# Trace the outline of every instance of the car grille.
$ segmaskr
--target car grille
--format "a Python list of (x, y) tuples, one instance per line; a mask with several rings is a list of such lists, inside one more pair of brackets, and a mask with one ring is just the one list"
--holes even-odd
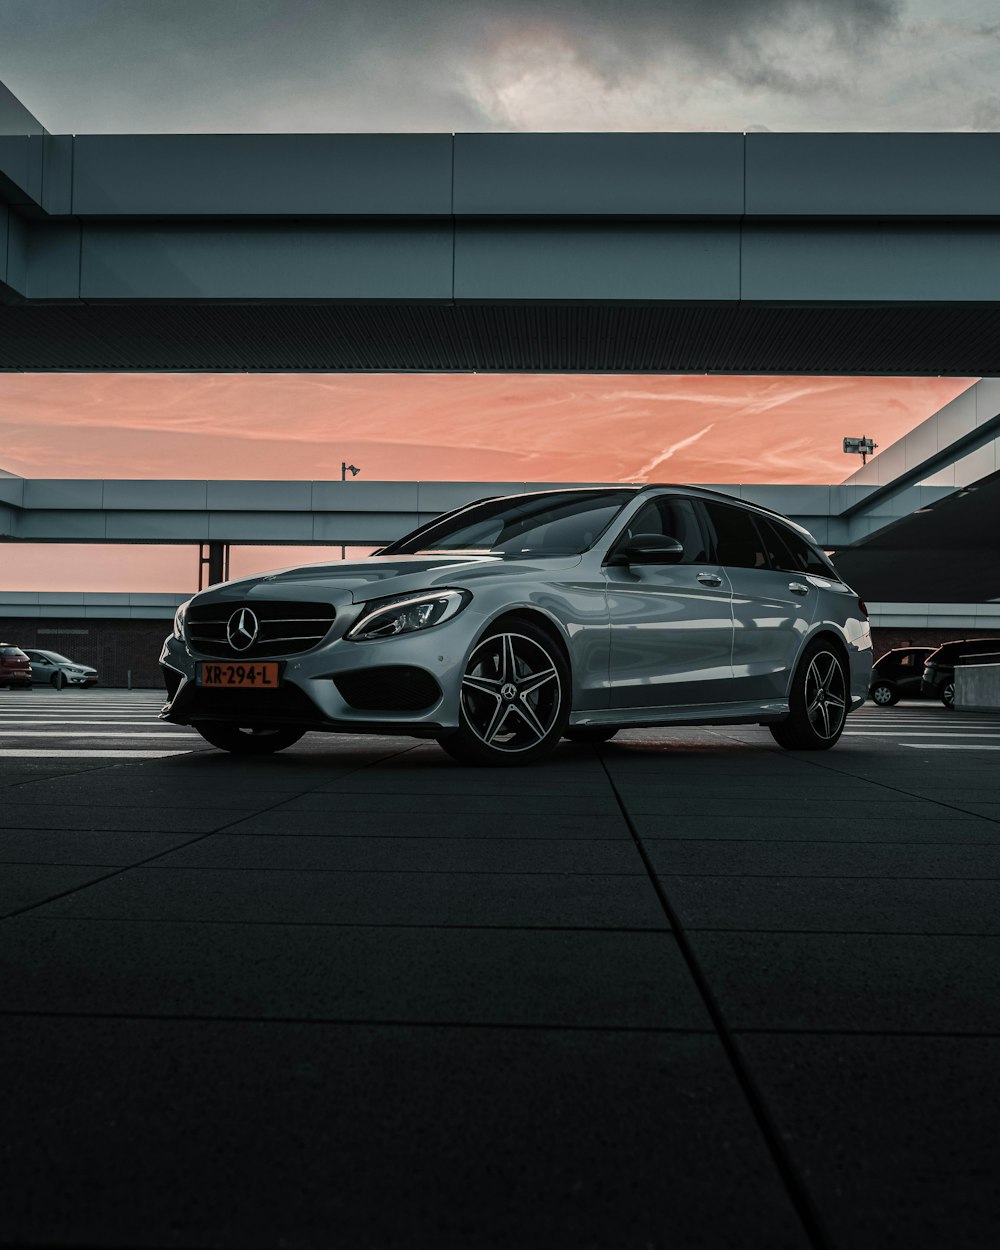
[[(310, 650), (322, 641), (334, 623), (335, 609), (331, 604), (281, 601), (249, 603), (222, 603), (194, 605), (189, 609), (186, 620), (186, 635), (192, 649), (203, 655), (227, 658), (260, 658), (292, 655)], [(227, 623), (242, 609), (252, 610), (259, 623), (259, 631), (253, 644), (245, 649), (233, 648), (227, 638)]]
[(377, 667), (341, 674), (334, 678), (336, 687), (349, 706), (359, 710), (398, 711), (420, 711), (433, 705), (441, 696), (441, 689), (432, 675), (416, 667), (402, 665)]

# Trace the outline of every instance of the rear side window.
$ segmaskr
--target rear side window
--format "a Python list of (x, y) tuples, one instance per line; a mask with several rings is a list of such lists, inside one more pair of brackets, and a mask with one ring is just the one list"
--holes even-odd
[(708, 518), (715, 562), (732, 567), (753, 568), (768, 568), (769, 564), (763, 540), (750, 513), (738, 508), (712, 501), (702, 501)]
[(979, 655), (991, 653), (1000, 653), (1000, 639), (987, 639), (971, 644), (962, 647), (960, 653), (962, 656), (969, 655)]
[(769, 553), (774, 567), (785, 571), (809, 573), (828, 578), (833, 575), (833, 571), (804, 538), (786, 526), (771, 521), (764, 517), (756, 517), (757, 521), (765, 535)]

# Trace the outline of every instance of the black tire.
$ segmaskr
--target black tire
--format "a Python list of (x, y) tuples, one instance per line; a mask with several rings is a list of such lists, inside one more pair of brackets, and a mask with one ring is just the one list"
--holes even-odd
[(955, 703), (955, 682), (952, 680), (947, 682), (942, 686), (940, 694), (942, 704), (946, 708), (953, 710)]
[(64, 675), (61, 670), (57, 670), (51, 677), (51, 684), (55, 689), (60, 690), (64, 687)]
[(893, 706), (899, 702), (901, 696), (893, 685), (888, 682), (880, 681), (871, 686), (869, 693), (872, 702), (881, 707)]
[(570, 742), (580, 744), (605, 742), (614, 737), (618, 732), (617, 728), (608, 728), (596, 727), (583, 727), (569, 728), (564, 731), (563, 737)]
[(511, 766), (535, 763), (551, 753), (563, 735), (571, 709), (571, 684), (569, 668), (561, 649), (544, 630), (527, 621), (515, 621), (488, 629), (472, 649), (463, 678), (459, 730), (438, 740), (443, 749), (462, 763), (491, 766)]
[(835, 745), (844, 729), (849, 703), (849, 690), (846, 663), (833, 644), (818, 640), (807, 648), (796, 669), (790, 692), (790, 713), (784, 721), (769, 726), (772, 736), (779, 745), (790, 750), (826, 750)]
[(307, 730), (291, 727), (244, 727), (220, 723), (198, 723), (193, 726), (202, 737), (213, 746), (236, 754), (261, 755), (274, 753), (292, 745), (302, 737)]

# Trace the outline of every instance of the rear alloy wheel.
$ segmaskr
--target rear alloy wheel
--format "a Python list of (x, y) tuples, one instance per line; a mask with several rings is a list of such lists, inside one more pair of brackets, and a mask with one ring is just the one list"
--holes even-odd
[(243, 727), (221, 723), (200, 723), (192, 725), (208, 743), (216, 747), (237, 754), (259, 755), (275, 753), (292, 745), (300, 739), (306, 731), (295, 727)]
[(953, 709), (955, 702), (955, 685), (954, 681), (949, 681), (941, 688), (941, 701), (946, 708)]
[(473, 649), (463, 675), (458, 732), (439, 739), (441, 747), (461, 762), (492, 766), (508, 766), (535, 762), (551, 752), (563, 734), (570, 711), (570, 682), (568, 666), (559, 648), (544, 631), (528, 622), (516, 622), (486, 634)]
[(772, 736), (782, 747), (792, 750), (825, 750), (835, 745), (844, 729), (848, 705), (847, 677), (843, 660), (829, 645), (819, 641), (807, 649), (795, 673), (789, 698), (790, 712), (785, 721), (769, 726)]
[(600, 743), (610, 740), (618, 732), (617, 728), (593, 727), (582, 726), (584, 727), (569, 728), (564, 731), (563, 737), (571, 742), (581, 744), (591, 744)]
[(871, 687), (870, 694), (871, 699), (877, 706), (886, 707), (894, 705), (899, 702), (900, 697), (896, 690), (890, 683), (881, 682)]

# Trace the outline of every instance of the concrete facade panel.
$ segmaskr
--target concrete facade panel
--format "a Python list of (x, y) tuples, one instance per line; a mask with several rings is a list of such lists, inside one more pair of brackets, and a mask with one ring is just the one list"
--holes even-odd
[(309, 512), (312, 502), (312, 483), (307, 481), (297, 482), (262, 481), (258, 482), (234, 481), (212, 481), (207, 483), (207, 508), (214, 510), (245, 510), (248, 505), (263, 512)]
[(162, 482), (139, 480), (112, 479), (103, 482), (103, 507), (108, 510), (147, 510), (153, 508), (161, 508), (173, 510), (204, 510), (207, 506), (207, 483), (203, 481), (180, 481)]
[(120, 510), (108, 512), (106, 516), (106, 537), (109, 542), (151, 542), (166, 543), (207, 541), (209, 537), (208, 513), (204, 512), (149, 512)]
[(6, 284), (23, 296), (26, 290), (28, 278), (28, 236), (27, 223), (16, 211), (11, 210), (8, 216), (6, 258)]
[(22, 204), (31, 203), (29, 171), (29, 138), (25, 135), (0, 135), (0, 190), (11, 203)]
[(979, 402), (978, 393), (979, 383), (964, 392), (929, 418), (923, 424), (934, 427), (937, 431), (938, 449), (942, 450), (957, 440), (972, 433), (979, 423)]
[(451, 233), (448, 226), (410, 223), (401, 228), (372, 225), (288, 225), (283, 227), (251, 226), (216, 229), (190, 225), (169, 227), (86, 225), (84, 232), (81, 289), (84, 299), (156, 299), (237, 300), (241, 299), (448, 300), (451, 293)]
[(991, 442), (979, 448), (960, 458), (955, 464), (955, 483), (959, 487), (975, 483), (997, 470), (997, 443)]
[[(420, 484), (414, 483), (369, 482), (364, 484), (363, 500), (366, 512), (373, 510), (382, 510), (392, 512), (416, 512)], [(315, 481), (311, 483), (312, 508), (317, 511), (342, 512), (356, 507), (361, 502), (355, 490), (362, 483), (334, 481)]]
[(734, 300), (739, 298), (739, 234), (736, 226), (618, 224), (614, 231), (575, 223), (543, 225), (491, 225), (458, 222), (455, 235), (455, 299), (460, 300)]
[(923, 422), (912, 430), (900, 441), (903, 446), (905, 466), (907, 470), (915, 469), (936, 454), (938, 450), (938, 423), (932, 420)]
[(208, 516), (207, 540), (238, 542), (308, 543), (314, 540), (311, 514), (275, 513), (263, 517), (256, 513), (226, 512), (210, 512)]
[(56, 223), (32, 222), (28, 228), (28, 260), (26, 294), (27, 298), (41, 300), (77, 300), (80, 295), (80, 269), (81, 229), (79, 224), (73, 221)]
[(452, 136), (411, 134), (303, 135), (151, 135), (77, 136), (73, 210), (76, 214), (125, 215), (232, 215), (447, 216), (451, 211)]
[(22, 541), (101, 542), (106, 540), (107, 514), (101, 512), (60, 510), (55, 512), (44, 510), (26, 509), (18, 520), (17, 535)]
[(849, 134), (750, 134), (746, 136), (746, 213), (750, 216), (887, 216), (996, 217), (1000, 211), (1000, 134), (913, 134)]
[(68, 215), (72, 213), (72, 199), (74, 144), (73, 136), (57, 136), (45, 135), (32, 140), (35, 150), (41, 155), (41, 205), (45, 212), (55, 215)]
[(1000, 413), (1000, 378), (983, 378), (973, 386), (967, 394), (971, 393), (975, 396), (976, 414), (976, 424), (981, 425), (991, 420)]
[(787, 515), (806, 516), (827, 515), (830, 510), (830, 487), (823, 485), (796, 485), (791, 484), (779, 486), (763, 486), (748, 485), (742, 488), (741, 498), (781, 512)]
[(403, 512), (382, 518), (377, 514), (354, 512), (316, 514), (313, 519), (312, 542), (327, 544), (384, 544), (416, 527), (421, 522), (417, 512)]
[(86, 224), (83, 235), (81, 292), (83, 299), (334, 299), (439, 300), (451, 298), (452, 236), (449, 226), (410, 222), (402, 229), (371, 224), (204, 227), (192, 225), (160, 226)]
[(455, 136), (454, 211), (457, 216), (653, 217), (666, 216), (732, 217), (743, 213), (743, 136), (739, 134), (460, 134)]
[(29, 509), (103, 509), (104, 482), (99, 480), (71, 479), (44, 479), (34, 480), (26, 479), (24, 486), (24, 508)]
[(749, 301), (944, 302), (959, 303), (993, 301), (1000, 286), (1000, 227), (968, 224), (961, 232), (943, 225), (887, 229), (881, 226), (771, 225), (748, 223), (743, 231), (742, 298)]

